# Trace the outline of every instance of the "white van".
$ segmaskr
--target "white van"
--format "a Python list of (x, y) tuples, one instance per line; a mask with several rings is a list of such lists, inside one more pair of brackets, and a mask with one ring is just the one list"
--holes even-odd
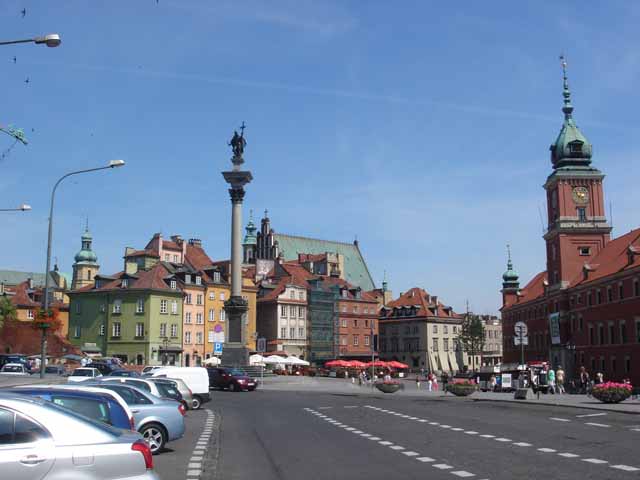
[(203, 367), (175, 367), (172, 366), (155, 369), (150, 372), (152, 377), (171, 378), (182, 379), (192, 392), (193, 396), (193, 409), (199, 409), (202, 403), (206, 403), (210, 400), (209, 385), (209, 377), (207, 369)]

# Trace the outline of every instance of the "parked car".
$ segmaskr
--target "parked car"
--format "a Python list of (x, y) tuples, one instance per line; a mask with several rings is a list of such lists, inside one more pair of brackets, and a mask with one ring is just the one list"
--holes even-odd
[(186, 409), (193, 409), (193, 394), (191, 390), (183, 380), (175, 378), (155, 377), (147, 377), (147, 379), (157, 384), (167, 384), (171, 385), (179, 391), (182, 396), (182, 402)]
[(94, 387), (88, 387), (75, 385), (39, 385), (15, 387), (9, 390), (22, 395), (35, 396), (52, 402), (60, 406), (93, 419), (116, 427), (135, 431), (135, 424), (131, 410), (126, 403), (117, 393), (110, 390)]
[(115, 382), (94, 382), (89, 385), (112, 390), (119, 394), (132, 410), (136, 430), (141, 433), (148, 444), (153, 454), (158, 454), (163, 450), (167, 442), (181, 438), (185, 430), (184, 416), (186, 410), (182, 404), (173, 400), (162, 399), (125, 383)]
[(107, 376), (112, 377), (125, 377), (140, 378), (141, 376), (138, 372), (133, 370), (119, 369), (120, 370), (115, 370), (108, 374)]
[(146, 379), (140, 378), (114, 377), (108, 376), (100, 379), (101, 382), (117, 382), (131, 385), (154, 395), (160, 398), (167, 398), (182, 402), (183, 398), (178, 389), (173, 386), (164, 384), (159, 385)]
[(156, 370), (160, 368), (163, 368), (163, 366), (145, 366), (142, 371), (142, 376), (151, 375), (152, 371)]
[(0, 354), (0, 368), (6, 364), (11, 363), (20, 363), (25, 365), (30, 372), (31, 369), (28, 360), (27, 356), (22, 354)]
[(231, 391), (252, 391), (256, 389), (257, 383), (254, 378), (249, 377), (243, 370), (221, 367), (214, 367), (210, 368), (207, 368), (209, 375), (209, 384), (211, 388), (228, 389)]
[(6, 375), (25, 376), (31, 374), (25, 365), (21, 363), (5, 363), (0, 370), (0, 375)]
[(68, 378), (67, 381), (71, 383), (76, 382), (82, 382), (90, 379), (94, 379), (103, 376), (98, 369), (87, 367), (80, 367), (76, 368)]
[(110, 374), (115, 371), (123, 369), (116, 363), (109, 363), (101, 361), (95, 361), (84, 366), (87, 368), (94, 368), (98, 370), (101, 374), (105, 376)]
[(160, 480), (153, 471), (153, 461), (149, 446), (142, 439), (138, 433), (115, 428), (88, 418), (39, 398), (0, 391), (0, 431), (2, 435), (0, 462), (0, 469), (3, 478), (14, 480), (33, 480), (95, 478), (107, 480)]
[(153, 377), (170, 378), (174, 378), (183, 380), (192, 392), (193, 396), (193, 409), (199, 409), (203, 403), (210, 401), (209, 380), (207, 369), (203, 367), (165, 367), (151, 371)]

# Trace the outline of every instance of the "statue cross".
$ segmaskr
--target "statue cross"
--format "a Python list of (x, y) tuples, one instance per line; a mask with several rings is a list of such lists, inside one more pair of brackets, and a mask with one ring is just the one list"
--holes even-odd
[(245, 127), (245, 123), (243, 120), (241, 127), (240, 126), (241, 133), (241, 137), (243, 137)]

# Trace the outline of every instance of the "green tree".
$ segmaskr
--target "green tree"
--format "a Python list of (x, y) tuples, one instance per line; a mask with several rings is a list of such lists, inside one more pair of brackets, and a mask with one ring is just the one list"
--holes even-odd
[(10, 320), (14, 320), (16, 317), (16, 309), (7, 296), (2, 296), (0, 299), (0, 329), (4, 325), (5, 321)]
[(471, 357), (471, 370), (475, 370), (475, 356), (480, 355), (484, 349), (485, 341), (485, 328), (483, 323), (479, 316), (467, 313), (463, 323), (458, 337), (459, 341), (463, 348)]

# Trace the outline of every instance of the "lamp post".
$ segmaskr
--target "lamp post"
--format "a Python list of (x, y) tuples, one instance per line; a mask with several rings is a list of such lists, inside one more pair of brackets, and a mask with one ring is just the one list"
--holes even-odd
[[(47, 254), (46, 259), (45, 281), (43, 305), (44, 314), (48, 319), (49, 315), (49, 294), (50, 280), (49, 276), (51, 256), (52, 230), (55, 194), (58, 186), (64, 179), (70, 176), (97, 171), (102, 170), (111, 169), (124, 166), (125, 162), (122, 160), (111, 160), (107, 166), (81, 170), (68, 173), (58, 179), (53, 188), (51, 196), (50, 207), (50, 212), (48, 222)], [(41, 342), (41, 354), (40, 377), (44, 378), (45, 371), (46, 351), (46, 331), (48, 327), (47, 322), (41, 322), (42, 335)]]
[(0, 41), (0, 45), (7, 45), (25, 43), (45, 44), (48, 47), (53, 48), (58, 47), (61, 43), (61, 39), (59, 34), (54, 33), (41, 36), (27, 39), (7, 41)]
[(26, 204), (21, 204), (19, 207), (15, 208), (0, 208), (0, 212), (23, 211), (29, 211), (33, 208), (30, 205)]

